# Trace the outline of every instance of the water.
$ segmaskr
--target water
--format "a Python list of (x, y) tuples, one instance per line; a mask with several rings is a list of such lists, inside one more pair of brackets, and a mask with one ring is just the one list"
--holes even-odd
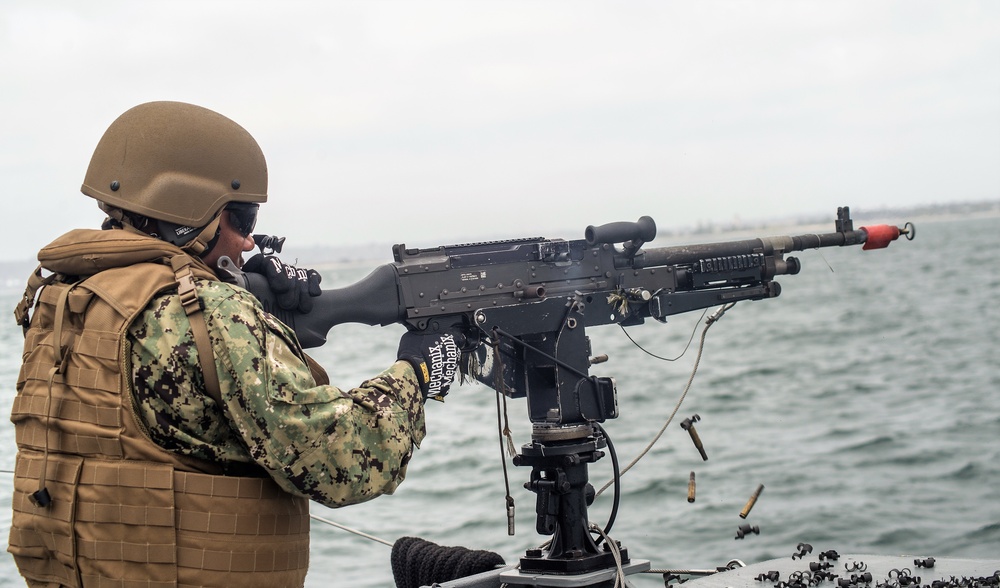
[[(997, 218), (921, 221), (916, 240), (869, 252), (854, 248), (802, 252), (803, 272), (780, 279), (784, 292), (775, 300), (740, 303), (709, 330), (700, 367), (684, 404), (660, 441), (623, 479), (623, 500), (612, 534), (635, 558), (651, 560), (653, 568), (714, 568), (736, 557), (748, 563), (791, 555), (800, 541), (843, 553), (1000, 558), (1000, 278)], [(528, 470), (508, 466), (516, 509), (517, 535), (508, 537), (494, 395), (484, 385), (455, 387), (446, 403), (428, 406), (428, 434), (397, 494), (335, 511), (313, 504), (313, 513), (388, 541), (414, 535), (437, 543), (497, 551), (511, 563), (542, 540), (534, 532), (534, 495), (521, 488)], [(633, 346), (615, 326), (591, 329), (594, 352), (611, 356), (593, 372), (617, 378), (621, 417), (604, 424), (624, 465), (642, 450), (670, 415), (690, 375), (698, 340), (681, 360), (671, 363), (655, 360)], [(308, 586), (392, 587), (387, 546), (314, 521)], [(375, 328), (344, 324), (331, 331), (331, 343), (314, 353), (338, 384), (351, 386), (391, 362), (401, 327)], [(652, 352), (665, 356), (678, 355), (699, 323), (700, 312), (630, 329), (630, 334)], [(0, 323), (0, 411), (9, 415), (21, 350), (20, 330), (9, 320)], [(508, 404), (517, 445), (529, 440), (523, 399)], [(343, 285), (364, 276), (370, 267), (324, 271), (324, 285)], [(709, 460), (703, 461), (678, 422), (694, 414)], [(13, 468), (13, 426), (0, 421), (0, 439), (8, 449), (0, 458), (0, 469)], [(10, 519), (10, 484), (0, 484), (0, 536), (6, 537)], [(0, 586), (22, 585), (10, 558), (0, 555)], [(591, 509), (591, 519), (603, 526), (610, 512), (610, 488)], [(591, 466), (591, 481), (599, 488), (611, 475), (610, 458)], [(737, 516), (759, 483), (765, 487), (746, 522)], [(737, 528), (745, 522), (760, 527), (760, 534), (735, 541)], [(689, 472), (697, 472), (697, 502), (686, 502)], [(663, 586), (657, 574), (632, 579), (637, 586)], [(0, 307), (12, 309), (19, 292), (2, 291)]]

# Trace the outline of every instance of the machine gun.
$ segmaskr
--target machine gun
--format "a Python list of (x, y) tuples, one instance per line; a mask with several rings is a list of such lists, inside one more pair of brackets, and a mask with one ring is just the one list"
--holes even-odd
[(579, 576), (578, 586), (591, 586), (590, 574), (616, 568), (615, 554), (626, 564), (630, 563), (626, 549), (617, 554), (591, 537), (586, 510), (595, 495), (587, 474), (588, 464), (601, 458), (607, 441), (600, 423), (619, 415), (615, 379), (589, 375), (590, 367), (600, 359), (592, 358), (587, 328), (605, 324), (638, 325), (649, 319), (665, 322), (667, 316), (743, 301), (777, 297), (781, 290), (774, 277), (799, 273), (800, 262), (786, 253), (814, 248), (863, 244), (864, 249), (883, 248), (902, 234), (912, 240), (916, 228), (879, 225), (854, 229), (848, 206), (839, 208), (833, 233), (759, 238), (740, 241), (643, 249), (656, 235), (653, 218), (587, 227), (584, 240), (527, 238), (420, 249), (393, 246), (394, 263), (382, 265), (354, 285), (322, 291), (309, 314), (294, 314), (279, 309), (263, 275), (239, 273), (227, 258), (225, 267), (235, 282), (255, 294), (267, 310), (294, 329), (304, 348), (321, 346), (332, 326), (347, 322), (384, 326), (397, 322), (417, 331), (433, 331), (456, 325), (467, 335), (463, 351), (489, 360), (479, 379), (512, 398), (525, 397), (533, 434), (513, 463), (533, 468), (527, 488), (536, 493), (536, 531), (553, 537), (546, 551), (529, 549), (507, 583), (540, 585), (538, 575)]

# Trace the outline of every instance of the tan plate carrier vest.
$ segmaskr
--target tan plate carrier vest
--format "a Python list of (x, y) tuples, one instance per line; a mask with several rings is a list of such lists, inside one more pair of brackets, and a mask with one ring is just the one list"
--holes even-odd
[[(127, 328), (157, 294), (175, 287), (197, 302), (192, 277), (216, 279), (204, 264), (165, 242), (123, 231), (76, 230), (60, 238), (39, 253), (40, 266), (56, 273), (42, 279), (40, 270), (33, 274), (27, 294), (15, 313), (24, 326), (36, 289), (41, 288), (25, 339), (23, 361), (12, 411), (18, 449), (15, 471), (12, 522), (8, 548), (29, 585), (81, 587), (267, 586), (302, 586), (308, 564), (309, 501), (284, 492), (270, 478), (225, 476), (216, 464), (167, 452), (153, 443), (138, 422), (132, 396), (126, 342)], [(47, 507), (35, 506), (30, 497), (44, 485), (52, 499)], [(205, 320), (195, 303), (191, 323)]]

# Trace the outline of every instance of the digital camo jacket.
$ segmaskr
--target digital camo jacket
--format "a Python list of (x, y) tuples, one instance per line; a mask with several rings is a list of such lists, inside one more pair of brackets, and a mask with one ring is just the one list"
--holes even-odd
[(154, 442), (173, 452), (231, 465), (258, 464), (284, 489), (331, 507), (357, 503), (393, 491), (403, 479), (410, 456), (425, 434), (423, 401), (412, 369), (407, 362), (396, 362), (383, 373), (350, 390), (316, 383), (291, 330), (265, 311), (250, 293), (221, 282), (197, 280), (196, 284), (215, 354), (224, 406), (220, 407), (203, 392), (203, 380), (188, 320), (176, 294), (157, 297), (131, 326), (128, 339), (138, 417)]

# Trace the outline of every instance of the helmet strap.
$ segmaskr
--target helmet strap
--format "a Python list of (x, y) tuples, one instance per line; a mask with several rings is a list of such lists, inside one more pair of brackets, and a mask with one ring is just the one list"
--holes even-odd
[[(197, 257), (207, 254), (217, 243), (220, 232), (221, 214), (226, 208), (221, 208), (214, 219), (201, 230), (197, 237), (180, 247), (183, 250)], [(99, 200), (99, 207), (109, 216), (103, 225), (109, 225), (109, 221), (113, 221), (110, 226), (120, 225), (122, 229), (138, 234), (160, 238), (158, 235), (152, 235), (134, 226), (131, 217), (121, 209), (103, 202)]]
[[(220, 232), (221, 214), (217, 214), (215, 218), (210, 223), (204, 227), (197, 237), (188, 243), (180, 248), (196, 256), (202, 256), (206, 254), (213, 248), (217, 241)], [(220, 212), (225, 209), (220, 209)]]
[(122, 209), (99, 201), (99, 208), (109, 216), (102, 224), (102, 229), (122, 229), (137, 234), (149, 236), (149, 233), (138, 228), (134, 225), (132, 217)]

